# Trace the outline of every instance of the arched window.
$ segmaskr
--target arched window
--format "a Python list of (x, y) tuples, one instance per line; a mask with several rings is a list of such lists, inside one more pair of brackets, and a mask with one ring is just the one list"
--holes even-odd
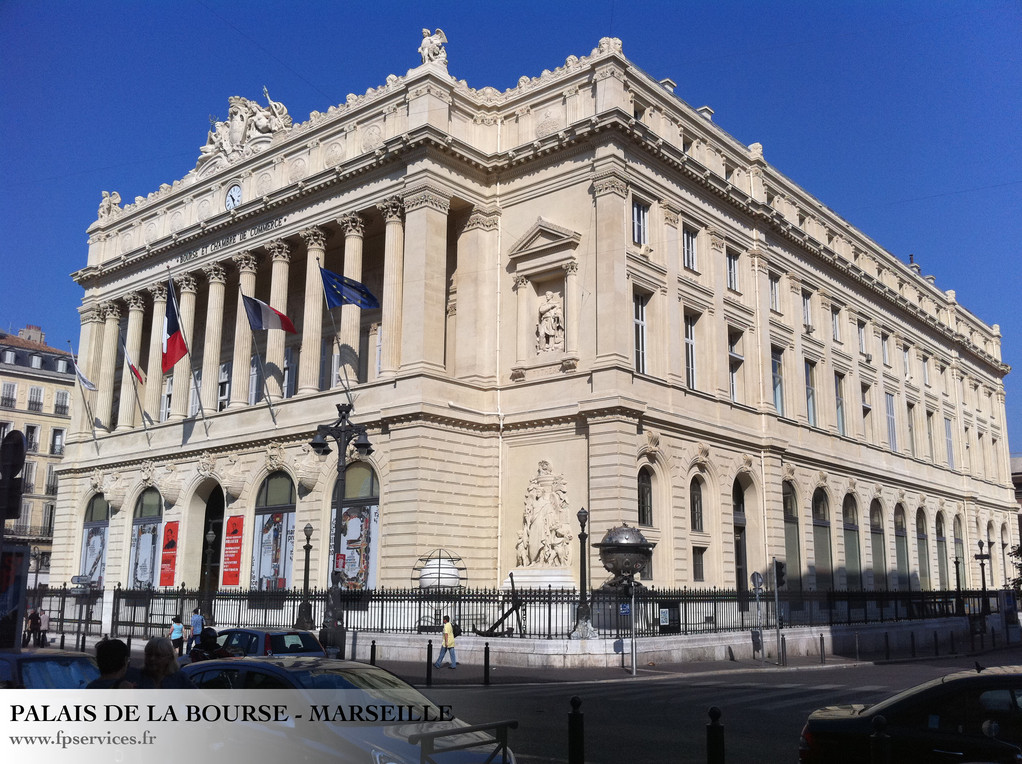
[(739, 478), (733, 482), (732, 496), (734, 540), (736, 587), (740, 593), (748, 590), (748, 582), (746, 534), (745, 493)]
[(910, 586), (908, 552), (907, 529), (905, 511), (901, 504), (895, 506), (894, 519), (896, 554), (897, 581), (898, 591), (908, 591)]
[(690, 516), (691, 530), (694, 532), (704, 532), (704, 521), (701, 480), (697, 477), (692, 479), (690, 486)]
[(925, 591), (931, 589), (929, 558), (928, 539), (925, 513), (922, 507), (917, 509), (916, 520), (916, 527), (917, 549), (919, 561), (919, 579), (920, 589)]
[(255, 507), (251, 583), (253, 589), (270, 590), (288, 588), (293, 563), (294, 520), (296, 500), (294, 484), (289, 475), (281, 470), (266, 477), (258, 490)]
[(645, 466), (640, 469), (637, 480), (638, 502), (638, 524), (644, 526), (653, 526), (653, 503), (652, 480), (650, 468)]
[(935, 521), (935, 530), (938, 576), (938, 588), (945, 591), (949, 588), (947, 546), (945, 527), (945, 520), (942, 512), (937, 514)]
[(817, 488), (814, 492), (812, 500), (813, 532), (813, 539), (815, 550), (816, 585), (817, 591), (826, 591), (833, 588), (833, 576), (831, 542), (830, 536), (831, 526), (829, 512), (829, 503), (827, 495), (823, 488)]
[(109, 528), (109, 505), (102, 494), (96, 494), (90, 501), (86, 510), (84, 519), (81, 564), (80, 571), (82, 575), (87, 575), (95, 586), (102, 589), (104, 585), (105, 565)]
[[(154, 587), (157, 583), (157, 571), (160, 566), (160, 543), (162, 512), (162, 497), (156, 488), (151, 487), (144, 490), (136, 501), (133, 515), (128, 584), (128, 589), (146, 589)], [(169, 585), (174, 585), (172, 580)]]
[(782, 486), (782, 500), (784, 521), (785, 547), (786, 585), (789, 591), (802, 591), (801, 570), (801, 562), (799, 536), (797, 501), (794, 486), (788, 481), (783, 481)]
[(870, 504), (870, 542), (872, 557), (873, 585), (875, 590), (885, 589), (888, 587), (885, 546), (883, 516), (882, 510), (879, 500), (875, 499)]
[(956, 566), (956, 588), (962, 588), (966, 586), (964, 566), (966, 566), (964, 547), (964, 539), (962, 529), (962, 521), (961, 516), (956, 516), (953, 523), (954, 542), (954, 549), (955, 559), (959, 562)]
[(846, 588), (850, 590), (862, 590), (862, 577), (857, 502), (851, 493), (845, 495), (842, 506), (842, 513), (843, 535), (845, 554)]
[[(380, 487), (375, 471), (365, 462), (353, 462), (347, 466), (345, 474), (345, 497), (340, 503), (341, 518), (340, 587), (348, 589), (367, 589), (372, 587), (377, 576), (379, 553), (379, 505)], [(336, 528), (338, 482), (335, 486), (332, 504), (330, 546), (332, 559), (334, 550), (334, 532)]]

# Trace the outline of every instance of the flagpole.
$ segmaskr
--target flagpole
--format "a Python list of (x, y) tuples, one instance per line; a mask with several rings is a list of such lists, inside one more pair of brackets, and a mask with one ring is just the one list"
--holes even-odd
[(100, 452), (98, 441), (95, 429), (95, 421), (87, 399), (84, 387), (81, 381), (81, 373), (76, 360), (76, 356), (70, 341), (71, 340), (67, 340), (70, 349), (72, 362), (76, 371), (76, 385), (80, 391), (91, 428), (92, 438), (98, 456)]
[[(190, 352), (190, 347), (188, 339), (185, 334), (183, 324), (179, 328), (185, 349), (186, 356), (188, 360), (189, 372), (198, 404), (198, 411), (202, 419), (206, 436), (209, 440), (209, 428), (208, 421), (205, 416), (204, 409), (201, 398), (201, 393), (197, 381)], [(181, 314), (180, 307), (173, 288), (169, 289), (170, 297), (173, 303), (173, 307), (179, 321), (181, 321)], [(167, 265), (168, 276), (172, 281), (172, 276), (169, 265)], [(186, 405), (186, 409), (191, 407)]]
[[(334, 340), (336, 344), (338, 353), (338, 361), (339, 369), (343, 369), (343, 379), (344, 383), (343, 388), (348, 400), (349, 405), (354, 407), (354, 404), (350, 389), (350, 381), (347, 375), (347, 371), (342, 362), (341, 342), (326, 294), (325, 288), (323, 291), (323, 297), (333, 333)], [(322, 272), (322, 264), (317, 256), (316, 260)]]
[(149, 436), (147, 421), (151, 421), (151, 417), (144, 410), (137, 388), (138, 380), (131, 368), (133, 365), (129, 357), (123, 336), (119, 331), (119, 337), (121, 344), (124, 357), (124, 361), (129, 367), (129, 371), (132, 382), (132, 387), (142, 422), (150, 446), (151, 448), (151, 440)]
[[(276, 416), (272, 404), (265, 370), (258, 348), (255, 338), (255, 330), (252, 325), (246, 309), (246, 318), (249, 322), (252, 347), (258, 364), (260, 375), (262, 377), (264, 392), (264, 396), (275, 427), (277, 426)], [(239, 293), (242, 298), (241, 304), (244, 310), (244, 298), (245, 296), (239, 282)]]

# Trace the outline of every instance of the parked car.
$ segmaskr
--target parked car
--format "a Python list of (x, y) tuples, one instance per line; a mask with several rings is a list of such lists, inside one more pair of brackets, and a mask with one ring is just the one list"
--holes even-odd
[(318, 657), (326, 657), (326, 652), (316, 636), (312, 632), (293, 629), (232, 628), (219, 631), (217, 639), (217, 644), (235, 656), (262, 656), (299, 654)]
[(0, 688), (41, 689), (80, 689), (99, 676), (99, 670), (93, 658), (80, 652), (52, 650), (41, 650), (29, 652), (0, 651)]
[[(181, 669), (201, 690), (274, 690), (280, 692), (262, 695), (277, 704), (288, 700), (290, 710), (303, 709), (304, 719), (268, 732), (268, 725), (252, 729), (253, 734), (269, 734), (267, 745), (277, 745), (293, 760), (322, 760), (376, 764), (418, 764), (422, 745), (416, 736), (450, 732), (436, 739), (434, 752), (428, 760), (441, 764), (515, 764), (515, 758), (509, 747), (499, 745), (489, 729), (481, 730), (451, 716), (450, 706), (443, 709), (398, 677), (382, 668), (352, 661), (301, 656), (276, 656), (210, 660), (187, 665)], [(389, 709), (398, 714), (414, 708), (415, 718), (378, 715), (371, 719), (337, 718), (354, 708), (367, 709), (371, 707)], [(321, 709), (329, 718), (317, 717), (312, 708)], [(295, 692), (301, 700), (289, 697), (284, 690)]]
[(804, 763), (855, 764), (871, 761), (871, 737), (880, 728), (887, 737), (889, 762), (973, 762), (1022, 763), (1022, 666), (981, 669), (977, 663), (977, 670), (954, 673), (906, 690), (876, 704), (830, 706), (813, 712), (804, 727), (799, 743), (799, 761)]

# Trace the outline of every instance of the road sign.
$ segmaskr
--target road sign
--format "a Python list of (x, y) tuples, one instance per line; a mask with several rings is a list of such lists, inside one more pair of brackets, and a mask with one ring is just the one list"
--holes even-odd
[(754, 588), (757, 592), (761, 590), (763, 585), (763, 575), (758, 571), (754, 571), (751, 576), (751, 581)]
[(68, 590), (69, 594), (77, 596), (82, 595), (88, 594), (90, 590), (88, 587), (73, 587)]
[(622, 616), (631, 616), (631, 607), (630, 603), (619, 603), (619, 614)]
[(91, 577), (87, 575), (77, 575), (71, 577), (71, 584), (79, 586), (83, 585), (88, 586), (91, 582)]

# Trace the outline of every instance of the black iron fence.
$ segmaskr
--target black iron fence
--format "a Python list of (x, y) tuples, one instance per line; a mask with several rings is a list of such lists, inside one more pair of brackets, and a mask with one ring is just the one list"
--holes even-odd
[[(639, 637), (743, 631), (758, 628), (868, 624), (960, 616), (984, 612), (984, 593), (979, 591), (874, 591), (780, 592), (776, 608), (772, 591), (758, 599), (747, 590), (683, 589), (638, 589), (633, 604), (628, 591), (593, 591), (590, 602), (593, 624), (603, 637), (620, 637), (631, 633), (633, 619)], [(538, 639), (564, 638), (575, 628), (579, 594), (575, 589), (520, 589), (516, 594), (500, 589), (382, 589), (340, 592), (345, 627), (349, 630), (409, 634), (439, 632), (445, 614), (470, 635), (473, 631)], [(131, 590), (116, 588), (107, 595), (112, 635), (144, 637), (167, 635), (172, 618), (179, 614), (187, 625), (192, 610), (200, 607), (210, 625), (289, 629), (296, 623), (303, 598), (302, 590), (235, 590), (210, 593), (182, 588)], [(105, 599), (100, 591), (78, 596), (66, 588), (40, 591), (41, 600), (29, 591), (30, 606), (40, 603), (51, 615), (51, 631), (99, 633)], [(309, 591), (313, 623), (322, 624), (328, 592), (324, 589)], [(986, 592), (986, 612), (998, 612), (997, 592)]]

